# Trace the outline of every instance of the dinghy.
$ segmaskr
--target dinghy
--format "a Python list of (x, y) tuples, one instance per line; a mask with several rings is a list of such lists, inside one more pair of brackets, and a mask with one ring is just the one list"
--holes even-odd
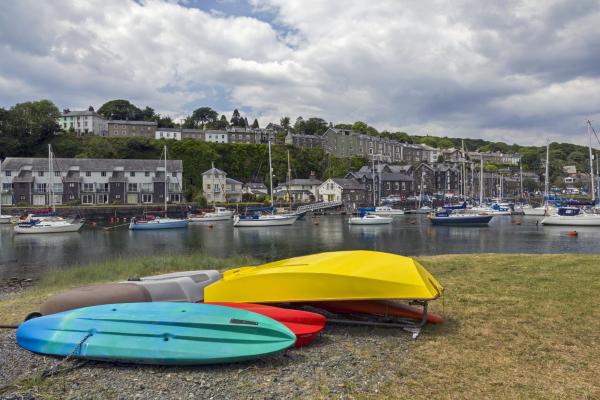
[(65, 357), (72, 354), (75, 358), (135, 363), (167, 365), (188, 365), (226, 363), (252, 359), (276, 353), (294, 345), (296, 338), (293, 332), (279, 322), (259, 314), (235, 308), (204, 304), (155, 302), (102, 305), (78, 309), (32, 319), (21, 324), (16, 333), (17, 345), (32, 352)]
[[(422, 320), (424, 316), (423, 311), (417, 308), (395, 300), (352, 300), (348, 301), (311, 302), (305, 304), (334, 313), (345, 314), (364, 314), (382, 317), (403, 318), (414, 320)], [(438, 324), (443, 323), (443, 318), (439, 315), (427, 312), (426, 319), (427, 323)]]
[(204, 293), (206, 302), (278, 303), (339, 300), (392, 299), (423, 300), (432, 300), (441, 296), (443, 288), (429, 272), (414, 259), (397, 255), (372, 251), (341, 251), (323, 253), (277, 261), (255, 267), (243, 267), (225, 271), (222, 279), (206, 287)]
[(143, 302), (201, 302), (204, 298), (204, 287), (220, 279), (222, 274), (215, 270), (195, 270), (138, 278), (131, 278), (131, 280), (118, 283), (93, 285), (76, 288), (51, 296), (40, 306), (40, 315), (47, 315), (78, 308), (104, 304)]
[(242, 309), (263, 315), (273, 319), (281, 323), (290, 329), (297, 337), (295, 347), (300, 347), (308, 344), (315, 340), (323, 329), (326, 323), (326, 319), (323, 315), (306, 311), (282, 308), (259, 304), (245, 303), (232, 303), (225, 302), (221, 303), (209, 303), (212, 304)]

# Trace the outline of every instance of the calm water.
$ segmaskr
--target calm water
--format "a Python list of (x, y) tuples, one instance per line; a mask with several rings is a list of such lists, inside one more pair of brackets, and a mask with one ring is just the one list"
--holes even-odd
[(13, 235), (12, 226), (0, 225), (0, 279), (10, 277), (34, 277), (45, 271), (56, 268), (67, 268), (71, 265), (127, 257), (163, 254), (177, 254), (198, 252), (218, 256), (229, 256), (239, 254), (249, 254), (261, 259), (270, 260), (325, 251), (348, 249), (370, 249), (408, 255), (425, 255), (455, 253), (499, 252), (554, 253), (568, 252), (579, 253), (599, 253), (600, 228), (577, 227), (579, 235), (574, 237), (568, 235), (569, 228), (537, 226), (535, 217), (505, 216), (494, 217), (489, 227), (433, 227), (425, 217), (416, 215), (408, 215), (395, 218), (393, 225), (381, 226), (349, 226), (344, 216), (325, 216), (320, 218), (320, 224), (315, 226), (310, 218), (287, 227), (261, 228), (233, 228), (231, 222), (216, 223), (213, 228), (203, 225), (190, 225), (188, 229), (153, 231), (130, 231), (122, 228), (108, 231), (103, 229), (86, 227), (79, 233), (39, 235)]

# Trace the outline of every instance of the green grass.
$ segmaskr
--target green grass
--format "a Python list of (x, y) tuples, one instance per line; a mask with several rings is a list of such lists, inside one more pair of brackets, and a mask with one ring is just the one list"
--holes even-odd
[(75, 267), (62, 270), (48, 272), (42, 275), (33, 287), (18, 295), (0, 302), (0, 324), (16, 324), (22, 322), (24, 317), (31, 312), (37, 311), (39, 305), (50, 295), (66, 289), (90, 284), (125, 280), (131, 277), (145, 276), (170, 272), (190, 270), (209, 269), (221, 270), (237, 266), (258, 264), (258, 260), (247, 257), (219, 258), (198, 254), (193, 255), (165, 256), (156, 256), (132, 259), (120, 259), (99, 263)]

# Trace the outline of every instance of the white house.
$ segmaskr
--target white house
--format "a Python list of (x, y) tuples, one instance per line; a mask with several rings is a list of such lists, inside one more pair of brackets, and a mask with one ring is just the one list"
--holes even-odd
[(229, 136), (228, 135), (227, 131), (215, 130), (208, 130), (204, 131), (204, 138), (206, 142), (219, 143), (228, 143)]
[(168, 139), (181, 140), (181, 129), (179, 128), (171, 128), (157, 127), (157, 129), (155, 135), (155, 139)]
[(230, 178), (226, 178), (226, 190), (225, 195), (228, 202), (242, 202), (242, 193), (243, 183), (234, 179)]
[(275, 188), (275, 194), (276, 198), (284, 198), (290, 200), (286, 197), (291, 196), (294, 202), (314, 202), (319, 196), (319, 187), (323, 182), (316, 178), (314, 172), (313, 171), (308, 179), (292, 179), (289, 183), (286, 182)]
[(343, 202), (345, 206), (354, 208), (358, 205), (362, 205), (366, 203), (366, 193), (365, 186), (355, 179), (351, 178), (329, 178), (319, 186), (318, 190), (320, 201), (327, 202)]
[(226, 186), (227, 180), (225, 172), (212, 166), (209, 170), (205, 171), (202, 175), (203, 181), (202, 187), (205, 198), (210, 203), (214, 202), (218, 203), (222, 203), (226, 201)]
[(108, 136), (108, 124), (106, 119), (101, 115), (95, 112), (93, 107), (90, 106), (88, 110), (80, 111), (71, 111), (68, 109), (63, 110), (62, 115), (58, 118), (57, 122), (60, 128), (65, 131), (74, 130), (78, 135), (89, 134), (93, 134), (101, 136)]

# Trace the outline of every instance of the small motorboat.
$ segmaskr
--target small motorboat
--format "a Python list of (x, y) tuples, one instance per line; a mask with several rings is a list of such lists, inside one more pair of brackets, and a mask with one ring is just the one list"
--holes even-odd
[(58, 218), (30, 219), (29, 222), (21, 222), (14, 227), (14, 232), (20, 234), (38, 234), (57, 233), (78, 232), (84, 224), (84, 221), (72, 222), (59, 217)]
[(474, 214), (456, 213), (449, 210), (445, 210), (443, 211), (437, 212), (430, 214), (429, 219), (433, 225), (442, 225), (465, 226), (483, 226), (488, 225), (494, 215), (485, 214), (481, 215)]
[(9, 215), (4, 215), (0, 214), (0, 224), (8, 224), (12, 222), (13, 216)]
[(433, 211), (433, 208), (432, 208), (428, 206), (422, 206), (415, 210), (414, 211), (415, 214), (428, 214)]
[(350, 217), (348, 221), (349, 225), (382, 225), (391, 224), (394, 218), (390, 217), (386, 217), (378, 215), (370, 214), (365, 214), (361, 216)]
[(587, 213), (582, 209), (575, 207), (560, 207), (557, 213), (546, 217), (540, 222), (544, 225), (574, 226), (600, 226), (600, 214), (595, 214)]
[(188, 219), (177, 219), (165, 217), (164, 218), (148, 215), (142, 219), (132, 218), (128, 228), (131, 230), (148, 230), (165, 229), (186, 228), (188, 225)]
[(444, 289), (431, 274), (414, 259), (393, 254), (371, 251), (341, 251), (316, 254), (282, 260), (255, 267), (243, 267), (225, 271), (222, 279), (206, 287), (204, 291), (205, 302), (279, 303), (342, 300), (391, 299), (418, 300), (432, 300), (440, 297)]
[(231, 220), (233, 216), (233, 211), (229, 210), (224, 207), (214, 207), (214, 211), (204, 212), (200, 214), (188, 214), (188, 221), (192, 223), (197, 222), (203, 222), (224, 221)]
[(17, 344), (23, 348), (36, 353), (93, 360), (165, 365), (188, 365), (225, 363), (253, 359), (279, 352), (294, 345), (297, 336), (287, 327), (271, 318), (252, 312), (236, 308), (205, 304), (165, 302), (146, 302), (142, 303), (108, 304), (82, 308), (31, 319), (21, 324), (16, 333)]
[(246, 214), (236, 215), (234, 218), (234, 227), (257, 227), (282, 226), (291, 225), (295, 223), (299, 216), (298, 214), (270, 214), (255, 213), (251, 214)]

